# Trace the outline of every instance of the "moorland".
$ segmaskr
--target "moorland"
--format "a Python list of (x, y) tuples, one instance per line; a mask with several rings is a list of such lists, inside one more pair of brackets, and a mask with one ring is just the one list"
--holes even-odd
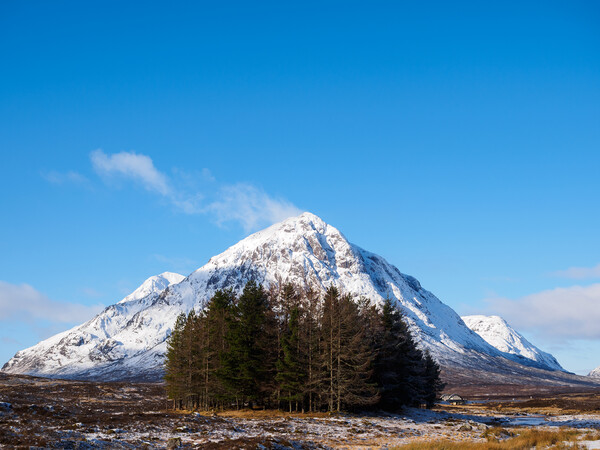
[(432, 410), (406, 408), (396, 413), (288, 413), (273, 410), (205, 411), (176, 411), (171, 409), (162, 383), (101, 383), (0, 374), (0, 446), (4, 448), (162, 448), (271, 448), (275, 449), (368, 448), (531, 448), (535, 445), (546, 448), (600, 448), (600, 389), (581, 390), (577, 392), (561, 392), (559, 388), (543, 394), (523, 389), (518, 397), (497, 398), (480, 392), (462, 392), (468, 401), (463, 405), (437, 404)]

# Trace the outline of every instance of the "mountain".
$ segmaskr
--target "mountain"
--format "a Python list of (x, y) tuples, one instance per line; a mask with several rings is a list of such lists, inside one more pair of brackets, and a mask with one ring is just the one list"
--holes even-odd
[(597, 368), (591, 371), (588, 375), (589, 377), (600, 378), (600, 367), (597, 367)]
[[(237, 243), (179, 282), (180, 275), (160, 276), (165, 282), (146, 282), (130, 296), (105, 310), (88, 322), (17, 353), (2, 369), (6, 372), (68, 378), (101, 379), (136, 379), (159, 380), (163, 372), (162, 362), (166, 348), (165, 341), (179, 313), (202, 309), (217, 289), (231, 287), (240, 292), (247, 281), (253, 279), (275, 289), (287, 281), (322, 292), (332, 284), (344, 292), (366, 297), (379, 305), (388, 296), (401, 308), (416, 339), (423, 348), (428, 349), (449, 375), (457, 379), (476, 373), (479, 384), (483, 376), (496, 383), (519, 376), (535, 380), (545, 376), (552, 383), (562, 383), (560, 376), (540, 369), (550, 369), (541, 363), (498, 350), (466, 326), (458, 314), (422, 287), (414, 277), (404, 274), (381, 257), (350, 243), (337, 229), (310, 213), (304, 213), (256, 233)], [(166, 289), (159, 291), (167, 283)]]
[(160, 294), (163, 291), (169, 286), (181, 282), (185, 277), (179, 274), (170, 272), (165, 272), (159, 275), (153, 276), (144, 281), (139, 287), (117, 304), (122, 304), (143, 299), (147, 297)]
[(30, 348), (20, 351), (2, 368), (3, 372), (67, 378), (104, 378), (111, 379), (128, 378), (134, 370), (139, 369), (139, 378), (155, 378), (156, 367), (161, 364), (160, 352), (151, 351), (158, 345), (158, 350), (170, 332), (170, 328), (179, 311), (172, 308), (162, 308), (154, 306), (160, 295), (168, 286), (181, 282), (185, 277), (175, 273), (166, 272), (147, 279), (134, 291), (119, 302), (106, 308), (90, 321), (47, 339)]
[(532, 361), (539, 364), (543, 367), (556, 370), (564, 370), (552, 354), (544, 352), (532, 344), (523, 336), (515, 330), (502, 318), (497, 316), (471, 315), (469, 316), (462, 316), (462, 319), (469, 328), (480, 336), (487, 342), (494, 347), (504, 353), (521, 357)]

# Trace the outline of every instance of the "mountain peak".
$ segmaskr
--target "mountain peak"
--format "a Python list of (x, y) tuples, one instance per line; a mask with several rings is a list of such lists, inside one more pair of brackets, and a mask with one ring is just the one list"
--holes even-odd
[(306, 211), (295, 217), (291, 217), (290, 219), (295, 220), (309, 220), (313, 221), (324, 222), (320, 217), (315, 214), (308, 211)]
[(496, 315), (488, 315), (490, 316), (482, 315), (471, 315), (462, 317), (462, 318), (468, 326), (467, 322), (475, 324), (477, 323), (482, 324), (490, 324), (511, 328), (508, 324), (505, 319), (500, 316)]
[(290, 218), (288, 220), (300, 222), (309, 223), (313, 225), (317, 228), (323, 228), (329, 226), (326, 222), (318, 216), (312, 213), (307, 211), (308, 212), (304, 212), (298, 216)]
[(502, 352), (524, 358), (554, 370), (564, 370), (552, 355), (541, 350), (530, 342), (513, 328), (500, 316), (471, 315), (461, 317), (468, 327), (483, 338), (488, 343)]
[(330, 262), (342, 245), (344, 253), (349, 254), (351, 246), (341, 232), (334, 227), (328, 224), (319, 217), (309, 212), (305, 212), (297, 216), (291, 217), (252, 234), (229, 248), (224, 252), (211, 258), (207, 265), (197, 270), (195, 274), (205, 270), (212, 265), (219, 267), (237, 265), (244, 265), (256, 262), (266, 256), (271, 259), (276, 257), (275, 253), (287, 253), (290, 258), (302, 258), (309, 254), (314, 254), (318, 260)]
[(181, 282), (185, 277), (182, 275), (172, 272), (163, 272), (163, 273), (150, 277), (143, 282), (137, 289), (119, 302), (122, 303), (138, 300), (147, 296), (152, 293), (160, 293), (169, 286)]
[(321, 234), (325, 234), (329, 228), (338, 231), (333, 227), (332, 227), (315, 214), (309, 212), (305, 212), (300, 215), (288, 218), (250, 236), (266, 236), (280, 232), (294, 232), (298, 233), (315, 232)]
[(186, 277), (182, 275), (177, 273), (166, 271), (162, 273), (153, 277), (148, 278), (150, 279), (155, 278), (159, 279), (163, 279), (167, 281), (171, 284), (173, 284), (181, 282), (181, 281)]

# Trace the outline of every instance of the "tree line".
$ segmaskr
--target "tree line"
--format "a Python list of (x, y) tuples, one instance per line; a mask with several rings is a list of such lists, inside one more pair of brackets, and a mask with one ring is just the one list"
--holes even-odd
[(417, 347), (399, 310), (388, 300), (379, 308), (364, 298), (356, 299), (331, 286), (321, 299), (313, 290), (302, 290), (291, 284), (266, 290), (254, 281), (249, 281), (238, 298), (231, 289), (217, 290), (202, 313), (191, 311), (178, 317), (167, 343), (165, 374), (168, 395), (176, 408), (227, 409), (245, 407), (282, 408), (290, 411), (336, 411), (374, 408), (393, 411), (404, 405), (432, 405), (442, 389), (439, 367), (427, 351), (423, 352)]

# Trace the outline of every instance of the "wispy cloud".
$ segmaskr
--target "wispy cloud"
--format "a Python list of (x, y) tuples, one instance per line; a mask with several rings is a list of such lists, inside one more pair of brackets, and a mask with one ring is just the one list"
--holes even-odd
[(1, 337), (0, 338), (0, 343), (10, 345), (21, 345), (21, 342), (13, 338), (5, 336)]
[(124, 152), (108, 155), (100, 149), (91, 152), (90, 157), (94, 169), (99, 175), (108, 177), (119, 176), (131, 179), (139, 183), (146, 189), (150, 191), (156, 192), (164, 196), (168, 196), (172, 195), (172, 188), (169, 184), (167, 177), (156, 169), (151, 158), (145, 155), (132, 152)]
[(89, 287), (85, 287), (81, 289), (81, 291), (86, 297), (93, 298), (99, 298), (103, 296), (103, 294), (95, 289)]
[(201, 170), (201, 174), (203, 178), (207, 181), (212, 182), (216, 181), (216, 179), (208, 168), (204, 168)]
[[(287, 200), (271, 196), (257, 186), (247, 183), (219, 185), (210, 170), (205, 168), (193, 175), (180, 170), (174, 169), (175, 178), (171, 177), (156, 168), (151, 158), (147, 155), (131, 152), (123, 152), (107, 155), (102, 149), (91, 152), (90, 157), (95, 172), (108, 181), (114, 178), (128, 179), (138, 184), (148, 191), (159, 195), (180, 211), (187, 214), (202, 214), (210, 216), (220, 227), (228, 222), (239, 222), (246, 232), (252, 231), (301, 213), (300, 209)], [(199, 189), (193, 178), (202, 179), (204, 189)]]
[(41, 176), (47, 181), (53, 184), (61, 185), (68, 183), (81, 184), (85, 184), (89, 183), (88, 178), (81, 174), (77, 172), (73, 171), (69, 171), (64, 173), (52, 170), (53, 171), (45, 171), (41, 172)]
[(4, 281), (0, 281), (0, 320), (22, 320), (29, 323), (39, 320), (61, 323), (75, 323), (82, 322), (89, 319), (102, 310), (104, 306), (99, 304), (91, 306), (52, 300), (28, 284), (12, 284)]
[(553, 276), (563, 278), (583, 280), (584, 279), (593, 279), (600, 278), (600, 263), (594, 267), (572, 267), (562, 271), (557, 271), (552, 274)]
[(230, 221), (238, 221), (248, 231), (283, 220), (289, 217), (298, 215), (302, 212), (291, 203), (283, 199), (273, 198), (257, 187), (252, 185), (240, 183), (235, 185), (225, 186), (219, 192), (218, 199), (208, 206), (207, 210), (213, 213), (218, 224)]
[(529, 331), (546, 338), (557, 339), (600, 339), (600, 283), (586, 286), (574, 286), (563, 288), (557, 288), (536, 293), (516, 299), (494, 298), (486, 300), (491, 311), (504, 317), (519, 330)]

